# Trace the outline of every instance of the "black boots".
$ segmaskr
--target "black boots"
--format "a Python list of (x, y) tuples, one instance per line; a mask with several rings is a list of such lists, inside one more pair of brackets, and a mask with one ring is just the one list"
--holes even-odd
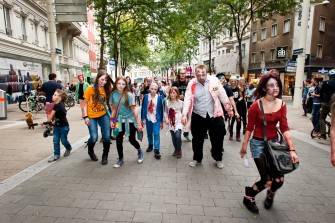
[(108, 162), (108, 155), (110, 147), (110, 142), (103, 142), (103, 151), (101, 164), (104, 165), (106, 165)]
[(147, 152), (151, 152), (153, 149), (153, 145), (149, 145), (146, 151)]
[(273, 192), (269, 189), (267, 192), (267, 194), (266, 198), (264, 202), (264, 208), (266, 209), (270, 209), (272, 207), (274, 195), (275, 195), (275, 192)]
[(245, 195), (243, 200), (243, 204), (247, 207), (248, 210), (255, 214), (259, 214), (259, 210), (257, 206), (256, 207), (255, 196), (258, 192), (253, 190), (253, 188), (251, 187), (245, 187)]
[(92, 161), (98, 161), (98, 159), (94, 152), (94, 149), (95, 143), (92, 144), (88, 142), (87, 144), (88, 148), (88, 154), (90, 157)]

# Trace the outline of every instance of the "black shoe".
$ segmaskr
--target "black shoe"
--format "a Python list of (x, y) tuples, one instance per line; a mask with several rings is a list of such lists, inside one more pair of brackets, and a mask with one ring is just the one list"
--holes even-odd
[(112, 139), (110, 140), (116, 140), (116, 137), (114, 136), (109, 137)]
[(155, 156), (156, 159), (160, 159), (161, 157), (160, 153), (159, 152), (155, 152), (154, 158)]
[(108, 163), (108, 159), (106, 155), (105, 157), (103, 154), (101, 164), (104, 165), (106, 165)]
[(264, 207), (265, 209), (269, 209), (271, 208), (273, 204), (273, 202), (274, 194), (276, 193), (270, 192), (268, 189), (266, 198), (264, 202)]
[(147, 152), (151, 152), (153, 149), (153, 145), (149, 145), (149, 146), (146, 151)]
[(98, 160), (97, 156), (93, 153), (88, 155), (90, 156), (90, 157), (92, 161), (98, 161)]
[(249, 197), (253, 200), (252, 201), (249, 199), (245, 197), (244, 196), (243, 203), (249, 211), (255, 214), (259, 214), (259, 210), (254, 199), (255, 198)]

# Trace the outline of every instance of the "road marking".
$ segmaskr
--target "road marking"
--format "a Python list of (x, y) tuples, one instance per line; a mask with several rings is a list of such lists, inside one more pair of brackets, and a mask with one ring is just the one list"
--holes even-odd
[[(37, 174), (51, 165), (55, 163), (56, 162), (50, 163), (48, 163), (48, 159), (51, 157), (46, 157), (46, 158), (28, 167), (16, 174), (6, 179), (0, 183), (0, 196), (19, 185), (30, 178)], [(73, 145), (72, 143), (72, 152), (78, 149), (83, 146), (85, 141), (89, 138), (89, 135), (87, 135), (82, 138), (74, 143)], [(66, 149), (61, 149), (64, 150)]]
[[(27, 123), (24, 121), (14, 121), (14, 123), (4, 125), (0, 126), (0, 130), (14, 127), (19, 126)], [(13, 122), (12, 120), (11, 122)]]

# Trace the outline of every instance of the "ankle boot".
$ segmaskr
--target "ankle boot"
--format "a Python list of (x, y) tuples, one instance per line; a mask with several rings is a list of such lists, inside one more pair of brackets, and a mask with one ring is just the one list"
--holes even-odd
[(236, 141), (240, 142), (241, 141), (240, 137), (240, 133), (236, 133)]
[(101, 164), (104, 165), (106, 165), (108, 162), (108, 155), (110, 148), (110, 142), (103, 142), (103, 151)]
[(180, 159), (182, 156), (182, 151), (181, 150), (177, 150), (177, 153), (176, 158)]
[(88, 154), (90, 157), (92, 161), (98, 161), (98, 159), (95, 154), (94, 151), (94, 149), (95, 143), (92, 143), (92, 144), (88, 142), (87, 144), (88, 148)]
[(273, 192), (269, 189), (268, 189), (266, 198), (264, 202), (264, 208), (266, 209), (270, 209), (272, 207), (273, 203), (273, 199), (275, 195), (275, 192)]
[(245, 187), (245, 195), (243, 200), (243, 204), (247, 207), (247, 209), (253, 213), (258, 214), (259, 214), (259, 210), (257, 206), (256, 207), (255, 196), (258, 193), (251, 188), (253, 187)]
[(229, 140), (233, 140), (233, 132), (231, 130), (230, 133)]

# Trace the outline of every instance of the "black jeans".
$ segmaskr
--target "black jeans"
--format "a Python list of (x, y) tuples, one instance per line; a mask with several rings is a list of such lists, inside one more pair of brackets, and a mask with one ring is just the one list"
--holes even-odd
[[(122, 123), (122, 131), (120, 132), (119, 133), (116, 138), (117, 152), (118, 150), (119, 159), (123, 159), (123, 137), (125, 133), (125, 123)], [(134, 123), (129, 123), (130, 130), (129, 141), (137, 150), (140, 149), (140, 145), (136, 139), (136, 130), (137, 130), (134, 125)]]
[(135, 106), (137, 101), (138, 103), (139, 107), (141, 103), (140, 102), (140, 96), (135, 96)]
[(208, 130), (212, 148), (211, 154), (214, 160), (218, 161), (222, 161), (222, 152), (224, 136), (226, 132), (223, 117), (210, 118), (208, 114), (206, 118), (204, 118), (199, 115), (195, 113), (192, 113), (191, 120), (191, 132), (193, 137), (192, 140), (192, 147), (194, 155), (193, 156), (193, 160), (196, 160), (197, 162), (201, 162), (203, 158), (203, 147), (205, 135), (206, 135)]

